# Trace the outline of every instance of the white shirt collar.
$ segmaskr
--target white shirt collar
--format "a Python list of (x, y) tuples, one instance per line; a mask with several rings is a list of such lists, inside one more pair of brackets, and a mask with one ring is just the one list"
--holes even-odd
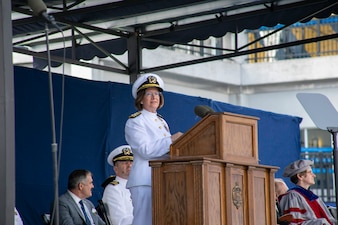
[(67, 190), (68, 192), (76, 203), (78, 203), (76, 204), (80, 207), (79, 201), (81, 200), (83, 199), (81, 199), (73, 193), (71, 191)]
[(147, 109), (142, 109), (142, 114), (144, 114), (148, 116), (157, 116), (157, 112), (155, 113), (145, 110)]

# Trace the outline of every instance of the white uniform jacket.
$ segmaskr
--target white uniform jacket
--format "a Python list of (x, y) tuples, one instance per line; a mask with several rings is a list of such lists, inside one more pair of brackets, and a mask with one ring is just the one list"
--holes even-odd
[(130, 191), (126, 187), (127, 180), (120, 177), (116, 176), (115, 181), (109, 184), (105, 187), (102, 200), (107, 208), (107, 212), (110, 222), (114, 225), (131, 225), (133, 218), (133, 209)]
[(156, 113), (152, 113), (144, 109), (130, 116), (125, 125), (125, 138), (127, 142), (131, 147), (134, 157), (133, 165), (129, 177), (128, 176), (127, 188), (138, 186), (151, 186), (151, 168), (149, 165), (149, 160), (158, 158), (169, 152), (169, 148), (172, 142), (171, 140), (171, 136), (168, 125), (162, 117)]

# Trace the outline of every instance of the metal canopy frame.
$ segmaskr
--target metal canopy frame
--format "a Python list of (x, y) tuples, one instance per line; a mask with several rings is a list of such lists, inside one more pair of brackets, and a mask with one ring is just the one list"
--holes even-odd
[[(70, 1), (44, 0), (49, 8), (55, 11), (51, 13), (69, 35), (63, 39), (59, 37), (50, 39), (50, 43), (59, 43), (64, 40), (69, 42), (72, 50), (71, 56), (65, 59), (59, 55), (51, 55), (51, 60), (60, 63), (69, 63), (122, 74), (129, 75), (131, 84), (140, 73), (153, 72), (184, 66), (191, 65), (240, 56), (320, 41), (337, 38), (337, 34), (318, 37), (247, 50), (247, 48), (272, 34), (267, 35), (242, 46), (238, 46), (238, 35), (244, 28), (238, 26), (237, 22), (243, 19), (263, 15), (267, 13), (281, 13), (287, 10), (292, 10), (304, 6), (311, 6), (325, 1), (320, 0), (296, 1), (285, 1), (281, 0), (269, 1), (236, 1), (232, 0), (224, 1), (186, 1), (182, 4), (174, 4), (167, 8), (160, 8), (156, 11), (145, 8), (130, 15), (126, 19), (121, 19), (117, 16), (109, 15), (104, 18), (83, 22), (76, 21), (72, 18), (103, 12), (107, 9), (123, 7), (130, 8), (133, 4), (150, 3), (155, 1), (122, 1), (106, 3), (75, 9), (81, 3), (90, 1), (79, 0), (74, 2)], [(189, 46), (188, 42), (177, 39), (169, 40), (160, 37), (176, 32), (183, 32), (214, 25), (221, 22), (232, 25), (229, 32), (235, 33), (234, 49), (212, 48), (216, 50), (222, 50), (224, 54), (192, 60), (147, 68), (142, 68), (142, 43), (146, 42), (154, 44), (155, 48), (160, 45), (168, 46), (179, 45)], [(20, 47), (24, 45), (34, 47), (43, 44), (39, 27), (41, 23), (41, 18), (33, 16), (31, 10), (24, 4), (20, 5), (21, 0), (16, 0), (12, 5), (12, 11), (29, 16), (29, 17), (11, 20), (13, 28), (23, 26), (36, 25), (37, 30), (28, 35), (28, 31), (13, 37), (13, 52), (26, 54), (41, 59), (46, 59), (47, 54), (43, 51), (38, 52)], [(93, 45), (102, 53), (117, 63), (118, 67), (106, 66), (84, 62), (78, 59), (75, 53), (76, 46), (82, 45), (83, 39)], [(104, 40), (116, 38), (125, 39), (127, 44), (128, 60), (128, 66), (122, 63), (111, 53), (99, 47), (95, 38), (104, 36)], [(327, 12), (338, 10), (338, 2), (334, 1), (322, 8), (310, 11), (304, 17), (295, 19), (275, 32), (282, 30), (296, 22), (308, 21), (313, 17), (323, 14), (327, 16)], [(116, 19), (120, 25), (108, 28), (103, 28), (102, 23)], [(220, 5), (224, 3), (224, 7), (203, 10), (199, 9), (206, 4)], [(189, 13), (170, 16), (173, 10), (189, 11)], [(129, 22), (131, 17), (135, 17), (135, 25)], [(167, 14), (159, 18), (158, 13)], [(57, 2), (59, 3), (59, 7), (52, 6)], [(146, 17), (156, 17), (153, 21)], [(211, 48), (206, 46), (199, 46), (203, 48)], [(211, 35), (205, 34), (206, 39)], [(82, 33), (81, 29), (88, 30)], [(160, 28), (151, 28), (158, 26)]]
[[(232, 3), (233, 5), (225, 10), (217, 12), (212, 11), (217, 20), (208, 19), (201, 23), (193, 23), (181, 25), (177, 20), (187, 18), (190, 16), (203, 16), (202, 13), (191, 14), (186, 17), (167, 18), (166, 22), (172, 23), (170, 27), (149, 31), (142, 29), (142, 24), (135, 24), (135, 26), (125, 26), (124, 29), (107, 29), (96, 26), (94, 22), (99, 21), (78, 21), (67, 19), (70, 16), (77, 16), (89, 14), (100, 8), (104, 9), (109, 5), (105, 4), (91, 6), (84, 9), (80, 9), (76, 11), (71, 9), (84, 2), (91, 2), (88, 0), (45, 0), (49, 9), (58, 10), (60, 11), (51, 13), (57, 20), (65, 24), (63, 27), (72, 30), (72, 28), (88, 29), (91, 31), (85, 34), (89, 38), (97, 33), (101, 33), (119, 36), (128, 39), (128, 65), (122, 69), (102, 66), (82, 62), (76, 59), (74, 55), (64, 61), (62, 57), (52, 56), (51, 59), (61, 63), (66, 62), (104, 70), (117, 72), (130, 75), (132, 82), (136, 77), (137, 73), (160, 70), (180, 66), (189, 65), (232, 57), (302, 44), (334, 38), (338, 35), (333, 35), (316, 38), (279, 45), (266, 47), (249, 51), (243, 46), (234, 48), (230, 53), (219, 56), (184, 62), (158, 67), (143, 69), (142, 64), (141, 43), (142, 39), (147, 40), (156, 41), (160, 44), (187, 44), (188, 42), (177, 42), (170, 43), (166, 40), (160, 40), (153, 36), (169, 32), (173, 32), (186, 29), (208, 23), (212, 24), (216, 21), (228, 21), (234, 23), (239, 19), (240, 15), (245, 16), (254, 15), (259, 16), (259, 10), (254, 8), (259, 5), (272, 12), (283, 7), (276, 7), (280, 1), (275, 0), (263, 1), (252, 1), (250, 6), (250, 1), (237, 0), (219, 1), (194, 1), (182, 0), (177, 2), (185, 2), (184, 7), (193, 7), (199, 4), (204, 4), (216, 2)], [(3, 177), (5, 182), (2, 186), (1, 191), (4, 200), (0, 204), (0, 218), (4, 218), (0, 223), (0, 225), (13, 224), (14, 220), (12, 212), (15, 199), (15, 168), (14, 145), (14, 102), (13, 71), (11, 59), (12, 48), (8, 44), (11, 38), (13, 41), (13, 51), (30, 55), (46, 59), (47, 55), (43, 52), (33, 51), (19, 47), (28, 44), (39, 44), (41, 36), (44, 30), (44, 23), (41, 23), (41, 18), (33, 17), (31, 12), (26, 5), (26, 0), (12, 0), (10, 6), (10, 2), (6, 0), (0, 0), (0, 10), (2, 17), (0, 17), (0, 34), (1, 64), (0, 82), (1, 88), (0, 101), (2, 105), (0, 113), (0, 118), (3, 122), (0, 129), (1, 147), (0, 151), (1, 177)], [(338, 11), (336, 0), (318, 0), (296, 1), (289, 0), (294, 3), (283, 8), (294, 7), (301, 5), (310, 5), (318, 3), (332, 2), (326, 6), (332, 8), (331, 13)], [(136, 3), (146, 3), (150, 4), (156, 1), (128, 0), (111, 3), (111, 7), (125, 5)], [(82, 43), (78, 42), (79, 37), (74, 32), (65, 39), (71, 41), (71, 47), (73, 48)], [(12, 17), (12, 29), (10, 29), (10, 7), (13, 12), (21, 13), (29, 16), (26, 18), (16, 19)], [(235, 13), (231, 15), (228, 14), (230, 10), (236, 11), (249, 8), (253, 10), (242, 13)], [(13, 33), (13, 40), (11, 32), (21, 26), (24, 31), (19, 34)], [(60, 38), (51, 39), (51, 43), (60, 41)], [(238, 34), (242, 29), (235, 30), (234, 33)], [(112, 16), (109, 20), (119, 19)], [(179, 9), (181, 5), (177, 4), (175, 8)], [(150, 25), (148, 20), (144, 25)], [(61, 7), (54, 7), (54, 5), (61, 5)], [(93, 2), (98, 2), (101, 0), (94, 0)], [(307, 15), (311, 15), (316, 12), (312, 12)], [(168, 2), (175, 2), (175, 0), (167, 1)], [(144, 12), (146, 14), (155, 12)], [(166, 9), (162, 8), (165, 14)], [(293, 22), (301, 21), (296, 19)], [(329, 17), (327, 13), (324, 17)], [(204, 12), (207, 16), (208, 11)], [(130, 16), (139, 16), (135, 14)]]

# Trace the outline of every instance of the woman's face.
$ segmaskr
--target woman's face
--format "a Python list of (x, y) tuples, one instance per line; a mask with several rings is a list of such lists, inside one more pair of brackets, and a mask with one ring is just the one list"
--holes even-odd
[(298, 180), (296, 184), (304, 188), (305, 189), (309, 189), (310, 186), (315, 184), (315, 179), (316, 175), (313, 172), (311, 167), (309, 166), (306, 170), (302, 172), (297, 174), (297, 176)]
[(310, 187), (310, 186), (315, 184), (315, 179), (316, 175), (313, 173), (312, 168), (309, 168), (304, 175), (301, 176), (301, 181), (303, 185), (300, 185), (305, 188), (306, 188), (306, 189)]
[(141, 104), (143, 104), (143, 109), (147, 110), (147, 111), (155, 113), (157, 110), (159, 106), (160, 102), (160, 96), (162, 93), (160, 92), (158, 88), (153, 87), (151, 88), (147, 88), (143, 97)]

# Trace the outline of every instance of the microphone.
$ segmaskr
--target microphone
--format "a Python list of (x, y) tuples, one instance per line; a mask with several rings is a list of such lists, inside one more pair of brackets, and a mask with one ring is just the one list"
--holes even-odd
[(42, 0), (28, 0), (28, 4), (32, 10), (34, 15), (36, 16), (40, 16), (46, 20), (48, 22), (52, 24), (55, 28), (61, 32), (62, 32), (61, 28), (58, 26), (56, 22), (54, 17), (53, 16), (48, 14), (47, 12), (47, 8), (45, 4)]
[(195, 105), (194, 112), (194, 113), (198, 116), (202, 118), (211, 113), (214, 113), (215, 111), (213, 109), (206, 105), (197, 105), (196, 107)]

